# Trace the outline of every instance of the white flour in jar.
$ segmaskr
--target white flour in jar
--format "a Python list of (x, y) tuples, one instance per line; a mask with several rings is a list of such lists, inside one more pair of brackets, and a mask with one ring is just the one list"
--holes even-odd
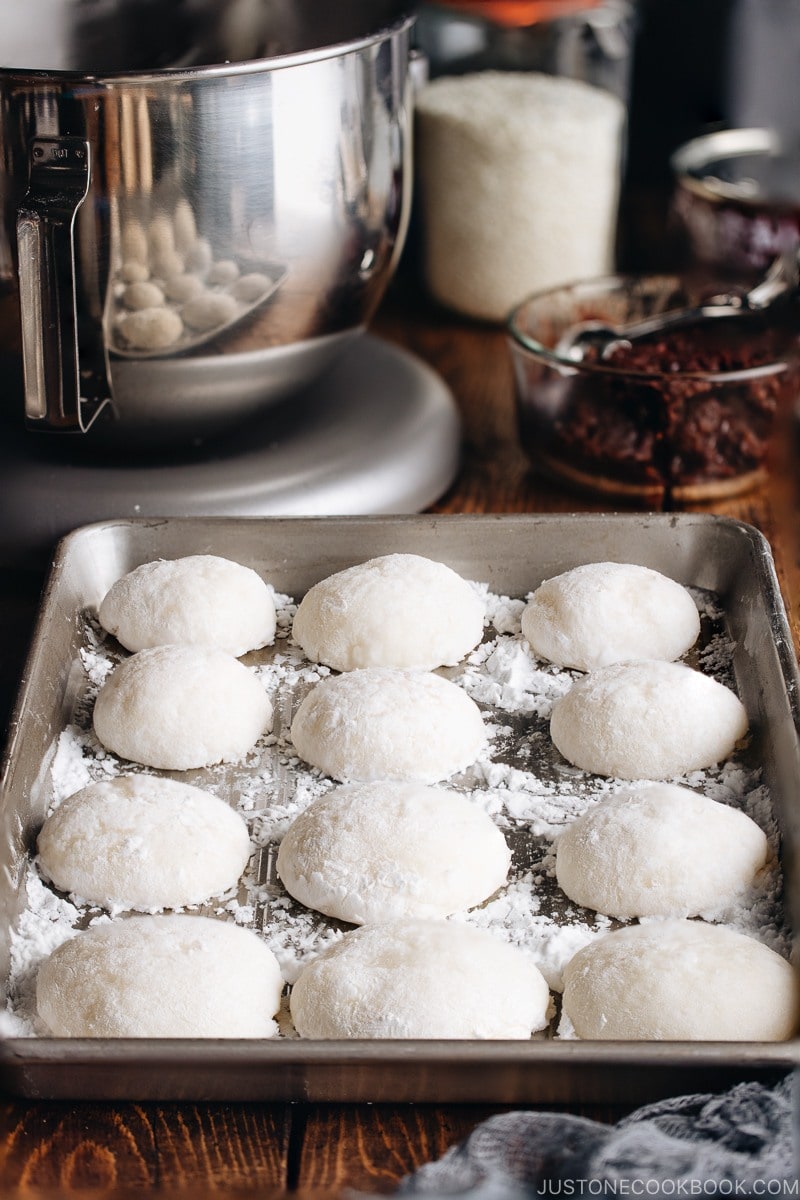
[[(488, 622), (483, 643), (460, 665), (441, 672), (458, 683), (482, 706), (491, 734), (487, 750), (471, 768), (442, 785), (464, 791), (493, 817), (512, 845), (513, 861), (508, 884), (481, 906), (450, 918), (483, 928), (529, 954), (556, 993), (561, 989), (563, 968), (576, 951), (618, 924), (570, 903), (555, 884), (554, 838), (565, 824), (622, 783), (588, 776), (565, 763), (552, 751), (547, 732), (551, 705), (570, 686), (575, 674), (532, 659), (520, 635), (520, 617), (525, 600), (493, 595), (476, 583), (487, 604)], [(256, 851), (237, 891), (197, 910), (258, 929), (277, 958), (290, 985), (305, 962), (351, 928), (303, 908), (285, 892), (274, 870), (277, 845), (291, 822), (311, 801), (334, 786), (333, 781), (298, 760), (288, 735), (292, 716), (306, 691), (330, 671), (307, 661), (289, 636), (295, 606), (289, 597), (277, 596), (278, 634), (276, 645), (247, 657), (275, 706), (275, 725), (244, 762), (174, 775), (227, 798), (247, 820)], [(34, 994), (37, 966), (56, 946), (90, 924), (111, 919), (106, 912), (53, 892), (40, 878), (34, 861), (28, 868), (25, 882), (27, 905), (12, 935), (12, 963), (6, 1012), (0, 1014), (0, 1035), (33, 1037), (38, 1033)], [(100, 746), (90, 729), (92, 700), (118, 655), (90, 614), (84, 614), (84, 646), (81, 655), (86, 687), (76, 702), (74, 720), (61, 734), (51, 772), (51, 805), (91, 781), (142, 768), (123, 763)], [(682, 781), (720, 801), (743, 808), (765, 831), (775, 854), (778, 834), (768, 792), (746, 754)], [(780, 874), (776, 859), (755, 888), (720, 918), (788, 956), (790, 940), (782, 919)], [(730, 685), (732, 645), (720, 627), (720, 614), (711, 595), (695, 592), (707, 632), (694, 663)], [(281, 1036), (296, 1036), (285, 1011), (280, 1022)], [(560, 1037), (573, 1036), (563, 1019), (556, 1029)]]
[(616, 96), (580, 81), (537, 73), (486, 71), (434, 80), (421, 91), (416, 100), (417, 166), (427, 287), (440, 302), (473, 316), (499, 322), (529, 293), (608, 273), (613, 267), (623, 139), (626, 121), (626, 108)]

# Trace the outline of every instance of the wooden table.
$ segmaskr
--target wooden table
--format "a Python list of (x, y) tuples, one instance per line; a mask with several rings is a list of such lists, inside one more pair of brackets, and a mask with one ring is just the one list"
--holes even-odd
[[(75, 1197), (171, 1196), (178, 1192), (195, 1197), (271, 1197), (293, 1192), (330, 1195), (348, 1187), (370, 1192), (389, 1192), (406, 1173), (437, 1157), (497, 1107), (479, 1106), (397, 1106), (217, 1104), (134, 1104), (30, 1103), (9, 1099), (0, 1105), (0, 1196), (9, 1197), (41, 1195)], [(465, 444), (462, 470), (452, 488), (433, 508), (441, 513), (604, 511), (609, 504), (565, 491), (538, 478), (526, 462), (516, 436), (511, 368), (502, 330), (466, 322), (431, 305), (408, 276), (396, 280), (372, 328), (432, 365), (449, 384), (463, 414)], [(786, 414), (768, 484), (761, 490), (712, 508), (758, 526), (770, 540), (797, 645), (800, 625), (800, 569), (797, 550), (798, 506), (795, 484), (795, 432), (790, 414)], [(0, 692), (6, 713), (22, 664), (41, 579), (7, 571), (0, 572), (0, 612), (3, 622)], [(598, 1119), (613, 1120), (620, 1111), (574, 1108)]]

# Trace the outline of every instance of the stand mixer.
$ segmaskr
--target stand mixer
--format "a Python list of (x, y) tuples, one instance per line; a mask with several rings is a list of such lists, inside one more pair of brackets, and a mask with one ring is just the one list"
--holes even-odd
[[(446, 488), (457, 467), (458, 422), (448, 390), (421, 365), (363, 335), (396, 267), (408, 225), (411, 191), (409, 35), (412, 19), (396, 0), (360, 0), (331, 8), (318, 0), (238, 0), (234, 3), (126, 0), (87, 6), (79, 0), (30, 0), (24, 17), (0, 13), (3, 226), (0, 232), (0, 360), (6, 380), (4, 525), (21, 531), (10, 540), (48, 544), (73, 524), (113, 516), (227, 512), (398, 511), (427, 504)], [(404, 458), (408, 469), (390, 472), (396, 484), (363, 489), (354, 509), (331, 508), (330, 477), (369, 465), (373, 476)], [(32, 28), (59, 31), (49, 46), (22, 35)], [(158, 52), (124, 30), (150, 30)], [(365, 419), (379, 405), (384, 421)], [(428, 451), (418, 454), (423, 428)]]

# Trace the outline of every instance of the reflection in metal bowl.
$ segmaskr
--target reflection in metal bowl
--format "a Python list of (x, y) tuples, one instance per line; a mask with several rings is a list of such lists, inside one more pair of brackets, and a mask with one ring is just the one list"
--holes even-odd
[[(257, 398), (266, 404), (315, 377), (369, 321), (383, 294), (406, 236), (411, 184), (408, 51), (410, 19), (385, 2), (377, 10), (396, 19), (375, 31), (368, 21), (376, 6), (363, 3), (341, 5), (341, 24), (352, 40), (337, 41), (331, 28), (315, 50), (307, 46), (319, 14), (314, 3), (286, 5), (250, 4), (262, 46), (267, 16), (273, 44), (290, 48), (280, 56), (206, 66), (108, 75), (33, 73), (24, 66), (0, 70), (0, 125), (5, 151), (0, 177), (5, 226), (0, 234), (0, 287), (18, 308), (22, 337), (21, 353), (8, 336), (2, 349), (18, 356), (24, 370), (25, 411), (29, 428), (84, 429), (108, 400), (115, 418), (102, 420), (103, 437), (140, 427), (143, 413), (152, 436), (193, 435), (192, 388), (204, 396), (203, 416), (229, 422)], [(150, 370), (134, 373), (118, 351), (151, 351)], [(269, 298), (258, 296), (254, 280), (265, 276), (274, 284), (276, 262), (286, 272)], [(116, 317), (162, 306), (176, 316), (151, 315), (125, 327)], [(216, 405), (207, 391), (209, 376), (222, 381)], [(160, 395), (157, 407), (140, 393), (145, 385)], [(178, 375), (182, 400), (172, 397)], [(182, 366), (167, 368), (177, 352)]]

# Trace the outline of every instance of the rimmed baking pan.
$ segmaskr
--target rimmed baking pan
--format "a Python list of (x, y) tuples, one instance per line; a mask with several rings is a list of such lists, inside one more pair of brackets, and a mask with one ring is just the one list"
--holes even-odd
[[(768, 544), (756, 529), (730, 519), (702, 515), (540, 515), (120, 520), (84, 527), (65, 538), (56, 551), (19, 693), (3, 764), (0, 839), (0, 968), (14, 990), (13, 946), (18, 942), (35, 837), (54, 792), (54, 765), (64, 733), (90, 723), (92, 659), (105, 652), (91, 615), (111, 582), (140, 562), (195, 553), (216, 553), (256, 568), (282, 595), (299, 600), (310, 585), (334, 571), (378, 554), (411, 551), (447, 563), (465, 577), (485, 584), (492, 595), (522, 600), (541, 580), (582, 562), (609, 560), (639, 563), (661, 571), (698, 592), (706, 630), (698, 666), (719, 662), (748, 709), (753, 734), (743, 762), (732, 767), (769, 793), (786, 892), (768, 918), (787, 948), (798, 925), (800, 842), (800, 755), (797, 664)], [(17, 1095), (46, 1098), (397, 1102), (636, 1102), (682, 1090), (704, 1089), (747, 1077), (772, 1078), (800, 1064), (800, 1043), (682, 1042), (588, 1042), (551, 1035), (524, 1041), (310, 1041), (287, 1036), (262, 1041), (61, 1039), (19, 1035), (12, 1021), (0, 1043), (0, 1088)], [(514, 849), (518, 879), (538, 870), (545, 920), (561, 919), (556, 887), (544, 878), (549, 807), (533, 821), (517, 804), (506, 808), (501, 819)], [(277, 881), (269, 876), (269, 839), (261, 844), (258, 902), (251, 906), (255, 927), (266, 928)], [(513, 763), (507, 751), (520, 724), (542, 718), (522, 710), (487, 714), (505, 728), (496, 753), (498, 771)], [(541, 786), (546, 797), (586, 785), (567, 772)], [(225, 776), (245, 788), (241, 770)], [(561, 769), (551, 761), (542, 771)]]

